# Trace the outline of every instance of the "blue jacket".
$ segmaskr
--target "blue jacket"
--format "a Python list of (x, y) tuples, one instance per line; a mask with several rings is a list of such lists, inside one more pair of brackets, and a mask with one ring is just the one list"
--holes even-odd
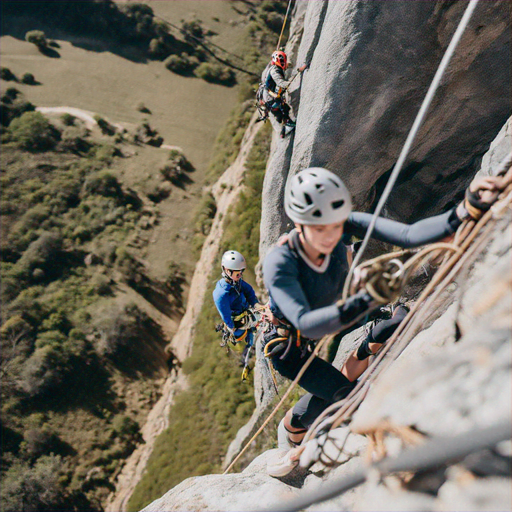
[(232, 316), (236, 316), (253, 306), (258, 302), (256, 295), (251, 285), (242, 280), (239, 281), (240, 286), (234, 286), (223, 279), (219, 279), (213, 293), (213, 298), (216, 306), (222, 319), (229, 329), (235, 328)]

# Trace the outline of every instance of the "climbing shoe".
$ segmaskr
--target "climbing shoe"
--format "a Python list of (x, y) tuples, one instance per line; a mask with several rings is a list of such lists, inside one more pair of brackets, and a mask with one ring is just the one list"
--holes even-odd
[(245, 366), (242, 372), (241, 378), (242, 382), (244, 382), (248, 379), (251, 369), (249, 366)]
[[(299, 463), (299, 455), (296, 448), (285, 452), (284, 450), (278, 450), (275, 455), (275, 458), (267, 463), (267, 472), (270, 476), (275, 477), (283, 477), (289, 474)], [(297, 460), (291, 460), (296, 458), (297, 456)]]
[(281, 138), (284, 138), (294, 130), (296, 125), (295, 122), (291, 121), (289, 121), (285, 124), (284, 124), (281, 130)]

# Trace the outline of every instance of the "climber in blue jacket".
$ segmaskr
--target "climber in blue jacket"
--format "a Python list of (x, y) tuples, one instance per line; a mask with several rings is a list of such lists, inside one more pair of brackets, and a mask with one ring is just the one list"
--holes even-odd
[(253, 328), (248, 326), (250, 319), (248, 315), (249, 309), (255, 306), (258, 302), (254, 289), (242, 279), (246, 266), (246, 261), (242, 254), (233, 250), (229, 250), (224, 253), (221, 260), (222, 278), (217, 283), (213, 293), (213, 299), (220, 315), (227, 328), (233, 335), (237, 342), (245, 341), (246, 345), (242, 359), (244, 359), (248, 349), (253, 345)]
[[(286, 378), (294, 380), (310, 355), (310, 349), (322, 336), (358, 326), (367, 314), (380, 305), (366, 292), (359, 292), (344, 302), (340, 301), (349, 267), (347, 248), (342, 239), (342, 235), (354, 235), (363, 239), (372, 219), (372, 214), (353, 212), (350, 194), (338, 176), (323, 168), (311, 168), (299, 172), (291, 180), (285, 196), (285, 212), (295, 224), (295, 229), (287, 235), (286, 242), (274, 247), (265, 258), (263, 266), (264, 281), (270, 295), (270, 308), (269, 319), (275, 327), (265, 337), (265, 354), (270, 356), (275, 369)], [(408, 310), (399, 305), (390, 319), (384, 320), (371, 329), (359, 347), (347, 360), (341, 371), (319, 357), (315, 357), (298, 383), (308, 392), (285, 416), (278, 427), (278, 446), (289, 451), (274, 463), (269, 464), (268, 471), (272, 476), (285, 476), (298, 464), (298, 453), (292, 447), (299, 444), (312, 423), (329, 405), (346, 397), (355, 386), (358, 378), (368, 367), (368, 356), (378, 351), (406, 316)], [(497, 185), (492, 177), (472, 181), (468, 190), (465, 201), (447, 212), (409, 225), (378, 217), (372, 237), (402, 247), (414, 247), (438, 241), (452, 235), (466, 217), (476, 218), (488, 206), (479, 191), (494, 191)]]

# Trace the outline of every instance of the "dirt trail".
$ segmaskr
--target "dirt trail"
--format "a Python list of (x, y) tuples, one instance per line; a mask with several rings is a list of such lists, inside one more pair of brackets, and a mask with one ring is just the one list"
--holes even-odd
[(247, 158), (255, 137), (262, 124), (256, 124), (257, 115), (255, 114), (251, 120), (243, 138), (240, 151), (235, 161), (223, 174), (211, 189), (216, 201), (217, 211), (210, 232), (203, 245), (201, 255), (196, 267), (191, 283), (187, 308), (178, 330), (171, 343), (174, 354), (182, 361), (190, 355), (192, 347), (191, 342), (197, 317), (201, 309), (208, 281), (212, 267), (219, 264), (215, 259), (218, 252), (223, 233), (224, 220), (226, 219), (228, 210), (237, 198), (240, 192), (240, 182), (244, 172)]
[[(96, 113), (72, 107), (64, 106), (59, 107), (37, 107), (36, 110), (44, 114), (60, 114), (67, 113), (76, 117), (82, 120), (85, 124), (88, 129), (92, 129), (98, 124), (94, 118), (95, 114)], [(111, 123), (115, 126), (122, 129), (122, 125)]]
[[(255, 137), (262, 124), (256, 124), (257, 115), (255, 114), (246, 130), (239, 153), (235, 161), (224, 173), (212, 188), (212, 193), (216, 199), (217, 211), (211, 230), (203, 245), (200, 258), (196, 265), (190, 288), (186, 311), (180, 323), (178, 330), (171, 343), (172, 352), (181, 362), (191, 354), (195, 323), (203, 303), (209, 275), (213, 266), (218, 264), (216, 258), (223, 232), (223, 225), (229, 208), (236, 200), (240, 192), (240, 182), (244, 172), (247, 158)], [(162, 389), (162, 395), (151, 411), (142, 430), (144, 443), (137, 448), (127, 460), (117, 479), (116, 491), (110, 495), (105, 507), (106, 512), (125, 512), (128, 501), (143, 473), (153, 449), (154, 443), (159, 434), (167, 428), (170, 410), (175, 396), (178, 391), (186, 388), (187, 382), (184, 374), (179, 370), (173, 372), (166, 380)]]

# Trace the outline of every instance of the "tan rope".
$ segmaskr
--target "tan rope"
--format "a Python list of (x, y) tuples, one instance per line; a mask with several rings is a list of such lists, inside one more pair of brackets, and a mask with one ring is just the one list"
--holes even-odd
[(248, 442), (224, 472), (223, 474), (227, 474), (233, 467), (240, 458), (247, 450), (251, 444), (260, 434), (276, 414), (297, 384), (315, 357), (316, 357), (322, 346), (328, 338), (324, 337), (317, 345), (311, 355), (302, 367), (297, 376), (291, 384), (288, 389), (279, 402), (258, 430)]
[[(496, 218), (503, 209), (511, 205), (510, 184), (507, 189), (499, 195), (504, 198), (499, 201), (476, 223), (471, 220), (464, 222), (460, 227), (458, 231), (459, 250), (449, 258), (447, 262), (440, 267), (429, 284), (404, 320), (367, 370), (352, 393), (345, 399), (331, 406), (319, 416), (306, 435), (303, 443), (318, 434), (320, 429), (325, 429), (326, 425), (325, 421), (326, 417), (338, 409), (337, 413), (329, 418), (332, 428), (336, 428), (349, 418), (357, 408), (367, 394), (369, 381), (375, 379), (377, 375), (386, 370), (393, 361), (402, 352), (412, 339), (415, 330), (428, 312), (433, 303), (455, 276), (468, 259), (483, 246), (491, 232), (493, 226), (490, 223), (482, 233), (484, 227), (492, 218)], [(378, 365), (401, 335), (403, 338), (397, 348), (394, 358), (385, 365)], [(512, 174), (510, 170), (503, 179), (502, 185), (506, 185), (512, 181)], [(482, 238), (468, 251), (470, 245), (480, 232)], [(423, 309), (417, 314), (416, 313), (425, 301)], [(441, 283), (430, 297), (429, 296), (434, 289), (441, 281)], [(379, 371), (375, 370), (379, 367)]]
[(288, 4), (287, 9), (283, 23), (281, 31), (276, 48), (276, 50), (279, 50), (282, 36), (283, 35), (286, 24), (286, 23), (291, 5), (292, 0), (289, 0)]

